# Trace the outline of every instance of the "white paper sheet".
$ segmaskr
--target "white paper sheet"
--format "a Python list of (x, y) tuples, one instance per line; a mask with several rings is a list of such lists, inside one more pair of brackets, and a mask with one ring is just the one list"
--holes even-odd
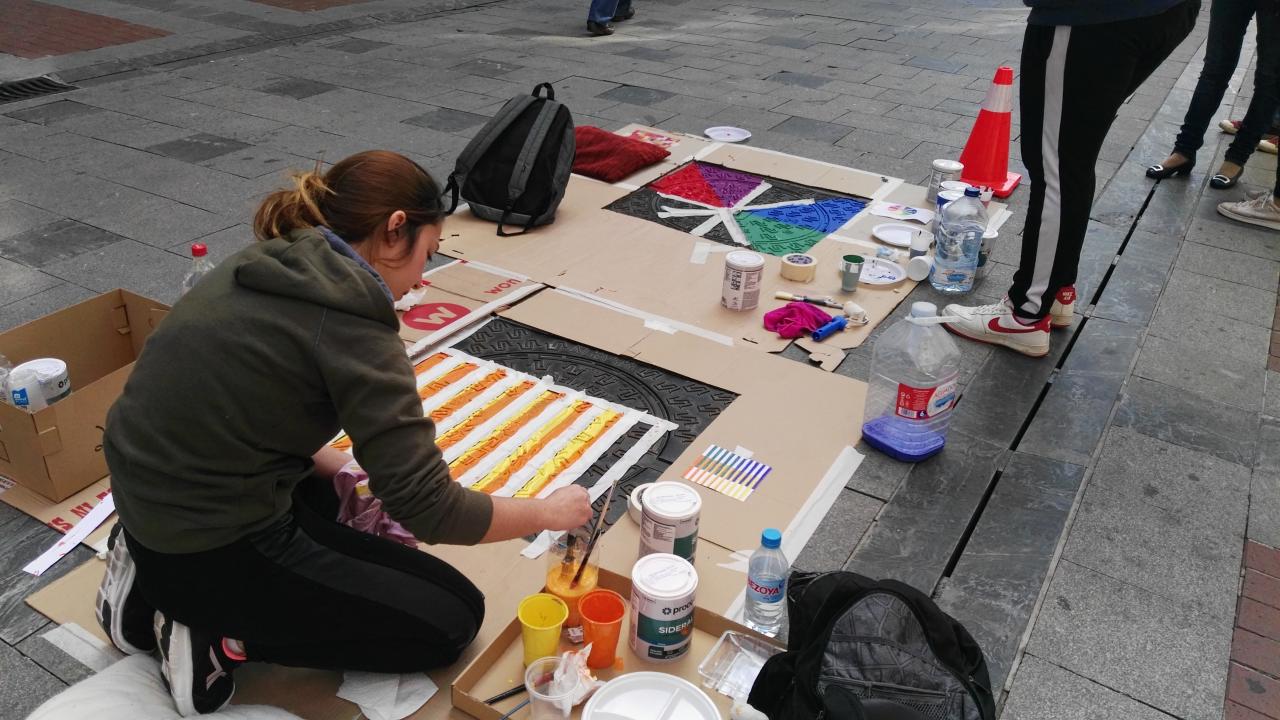
[(356, 704), (369, 720), (400, 720), (414, 713), (426, 703), (439, 689), (427, 675), (420, 673), (398, 675), (349, 671), (344, 673), (343, 681), (336, 696)]
[(114, 513), (114, 498), (109, 492), (94, 508), (52, 546), (22, 569), (26, 572), (39, 576), (84, 540)]

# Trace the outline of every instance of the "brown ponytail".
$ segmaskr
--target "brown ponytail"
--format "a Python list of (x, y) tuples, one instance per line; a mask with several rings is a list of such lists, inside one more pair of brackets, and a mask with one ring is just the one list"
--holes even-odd
[[(440, 223), (446, 215), (437, 183), (425, 169), (402, 155), (388, 151), (367, 151), (345, 158), (321, 176), (319, 169), (293, 174), (294, 188), (278, 190), (268, 195), (254, 216), (254, 232), (258, 239), (265, 240), (285, 235), (294, 230), (308, 227), (325, 226), (352, 245), (358, 245), (369, 239), (384, 237), (387, 219), (397, 210), (406, 212), (409, 238), (414, 238), (418, 227)], [(413, 247), (409, 245), (404, 254), (411, 254)]]

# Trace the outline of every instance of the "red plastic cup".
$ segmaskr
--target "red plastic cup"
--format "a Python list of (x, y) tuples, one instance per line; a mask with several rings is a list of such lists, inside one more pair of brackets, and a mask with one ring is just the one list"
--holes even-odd
[(588, 668), (599, 669), (614, 666), (622, 624), (626, 609), (626, 602), (620, 594), (606, 589), (596, 589), (584, 595), (579, 601), (579, 608), (584, 634), (584, 641), (593, 645), (587, 661)]

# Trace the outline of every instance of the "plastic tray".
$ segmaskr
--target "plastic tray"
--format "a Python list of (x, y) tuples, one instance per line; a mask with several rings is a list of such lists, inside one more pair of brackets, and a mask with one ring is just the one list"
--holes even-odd
[(758, 639), (735, 631), (725, 631), (710, 652), (699, 665), (698, 671), (703, 680), (704, 686), (734, 699), (745, 699), (765, 662), (769, 657), (782, 652), (781, 648)]

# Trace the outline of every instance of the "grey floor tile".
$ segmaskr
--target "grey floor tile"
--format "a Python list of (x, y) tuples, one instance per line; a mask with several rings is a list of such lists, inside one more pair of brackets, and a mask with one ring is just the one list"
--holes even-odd
[(1008, 452), (1003, 448), (953, 430), (949, 433), (947, 446), (941, 453), (916, 465), (891, 501), (882, 512), (852, 557), (848, 569), (873, 577), (894, 578), (910, 584), (928, 594), (932, 592), (994, 475)]
[(835, 143), (853, 131), (848, 126), (814, 120), (802, 117), (792, 117), (772, 128), (772, 131), (822, 142)]
[(1247, 538), (1272, 547), (1280, 547), (1280, 475), (1261, 471), (1254, 471), (1251, 484)]
[(233, 151), (199, 163), (204, 167), (245, 178), (254, 179), (269, 175), (277, 176), (283, 181), (287, 172), (313, 170), (316, 166), (316, 160), (262, 146), (249, 146), (241, 150)]
[[(1055, 366), (1057, 357), (1065, 348), (1067, 337), (1056, 336), (1051, 346), (1051, 355), (1036, 360), (1001, 348), (992, 353), (964, 391), (959, 403), (953, 411), (951, 428), (1006, 447), (1011, 444), (1040, 395)], [(977, 343), (962, 342), (963, 346)]]
[(0, 256), (32, 267), (41, 268), (114, 243), (125, 239), (113, 233), (69, 219), (60, 219), (13, 236), (0, 240)]
[(78, 660), (44, 638), (42, 634), (57, 626), (51, 623), (15, 646), (19, 652), (39, 665), (42, 669), (51, 674), (64, 683), (73, 684), (93, 675), (93, 671)]
[(1276, 306), (1276, 293), (1274, 289), (1268, 291), (1232, 282), (1174, 269), (1160, 303), (1167, 303), (1176, 310), (1191, 308), (1200, 309), (1230, 318), (1267, 327), (1271, 326)]
[(1273, 231), (1261, 228), (1256, 228), (1231, 221), (1223, 217), (1199, 218), (1194, 220), (1186, 235), (1189, 240), (1207, 245), (1275, 261), (1280, 261), (1280, 237)]
[(60, 537), (58, 533), (32, 518), (25, 516), (5, 524), (6, 552), (0, 554), (0, 641), (15, 645), (46, 624), (47, 619), (27, 606), (25, 600), (31, 593), (64, 575), (93, 556), (93, 552), (81, 544), (38, 578), (25, 572), (21, 568), (42, 553)]
[(182, 279), (189, 268), (190, 262), (174, 254), (131, 240), (124, 240), (107, 247), (49, 266), (48, 272), (58, 278), (101, 292), (118, 287), (123, 287), (144, 296), (171, 303), (178, 298)]
[(802, 37), (776, 35), (763, 38), (759, 42), (763, 44), (781, 47), (786, 47), (803, 50), (811, 47), (816, 44), (816, 40), (809, 39)]
[(619, 55), (656, 62), (673, 62), (672, 54), (668, 51), (642, 46), (636, 46), (617, 53)]
[(1063, 364), (1063, 371), (1078, 376), (1101, 376), (1122, 378), (1128, 375), (1139, 349), (1139, 340), (1144, 330), (1140, 325), (1096, 318), (1090, 318), (1081, 325), (1075, 344)]
[(300, 100), (337, 89), (336, 85), (304, 78), (287, 78), (280, 80), (274, 81), (258, 88), (261, 92), (288, 97)]
[(1269, 352), (1270, 338), (1269, 328), (1252, 323), (1231, 319), (1201, 308), (1193, 308), (1162, 304), (1156, 311), (1150, 325), (1150, 334), (1162, 338), (1174, 340), (1183, 345), (1207, 352), (1228, 352), (1240, 359), (1261, 366), (1266, 364)]
[(25, 109), (7, 113), (7, 116), (28, 122), (49, 125), (65, 119), (87, 114), (97, 113), (101, 110), (96, 107), (71, 100), (55, 100), (51, 102)]
[(1179, 269), (1247, 285), (1265, 290), (1272, 291), (1280, 284), (1280, 262), (1201, 244), (1196, 242), (1187, 242), (1182, 245), (1175, 266)]
[(0, 703), (5, 709), (7, 717), (20, 718), (25, 717), (45, 701), (65, 689), (66, 684), (14, 649), (0, 643), (0, 678), (4, 678), (4, 682), (0, 682)]
[(59, 283), (58, 279), (42, 272), (8, 260), (0, 259), (0, 304), (6, 304), (18, 301), (26, 297), (50, 288)]
[(249, 143), (205, 133), (198, 133), (184, 138), (154, 145), (146, 148), (151, 152), (175, 159), (193, 163), (199, 163), (249, 147)]
[(675, 95), (675, 93), (662, 90), (630, 85), (624, 85), (599, 93), (596, 97), (608, 100), (646, 106), (663, 101)]
[(1130, 428), (1148, 436), (1195, 450), (1206, 452), (1236, 464), (1250, 466), (1254, 460), (1258, 422), (1257, 416), (1227, 405), (1187, 396), (1163, 384), (1135, 377), (1126, 385), (1114, 422), (1117, 426)]
[(887, 502), (893, 495), (914, 466), (910, 463), (900, 462), (869, 446), (864, 442), (860, 442), (855, 449), (865, 457), (846, 487)]
[(1240, 359), (1233, 349), (1223, 348), (1217, 351), (1208, 351), (1152, 335), (1144, 343), (1134, 373), (1139, 376), (1181, 389), (1196, 395), (1258, 413), (1263, 406), (1266, 368), (1255, 361)]
[(1005, 720), (1077, 720), (1083, 718), (1106, 718), (1112, 720), (1168, 720), (1168, 715), (1128, 696), (1033, 655), (1026, 655), (1020, 665), (1002, 715)]
[(993, 687), (1001, 687), (1013, 662), (1045, 578), (1084, 473), (1085, 468), (1020, 453), (1013, 454), (955, 568), (943, 584), (937, 599), (940, 606), (959, 620), (976, 636), (986, 656)]
[[(236, 225), (199, 238), (192, 241), (205, 244), (208, 251), (208, 257), (216, 264), (221, 262), (230, 256), (256, 242), (252, 228), (248, 225)], [(185, 259), (190, 257), (190, 247), (192, 243), (185, 241), (172, 246), (169, 250)]]
[(1088, 374), (1065, 372), (1057, 376), (1017, 446), (1018, 451), (1083, 466), (1089, 464), (1106, 428), (1113, 409), (1118, 400), (1123, 381), (1123, 376)]
[(442, 108), (407, 118), (401, 122), (422, 127), (447, 132), (456, 132), (477, 129), (489, 120), (489, 116), (446, 108)]
[(525, 66), (507, 62), (479, 58), (449, 68), (450, 72), (462, 75), (476, 75), (488, 77), (500, 77), (515, 70), (518, 70)]
[(1117, 321), (1146, 325), (1151, 319), (1168, 275), (1168, 270), (1162, 266), (1126, 257), (1122, 255), (1093, 312), (1093, 316)]
[(10, 237), (19, 235), (61, 219), (59, 215), (35, 206), (15, 200), (0, 200), (0, 246)]
[(879, 500), (851, 490), (841, 491), (837, 499), (794, 563), (796, 569), (811, 571), (829, 571), (843, 569), (861, 539), (884, 504)]
[(765, 78), (767, 80), (790, 85), (796, 85), (813, 89), (821, 88), (831, 82), (832, 78), (798, 72), (786, 71), (781, 71)]
[(1268, 371), (1266, 382), (1265, 401), (1264, 414), (1271, 417), (1280, 418), (1280, 373)]
[(1233, 617), (1242, 545), (1237, 534), (1226, 528), (1211, 528), (1199, 522), (1185, 520), (1182, 515), (1100, 487), (1089, 487), (1078, 511), (1063, 554), (1064, 558), (1108, 576), (1119, 578), (1202, 613), (1212, 614), (1229, 620)]
[(96, 293), (71, 283), (60, 282), (52, 287), (11, 303), (0, 306), (0, 331), (6, 330), (42, 317), (50, 313), (94, 296)]
[(351, 38), (325, 46), (329, 49), (354, 54), (361, 54), (387, 46), (391, 43), (387, 43), (357, 38)]
[(1262, 417), (1259, 422), (1258, 429), (1258, 442), (1257, 455), (1253, 467), (1257, 470), (1261, 470), (1265, 472), (1280, 474), (1280, 419), (1266, 417)]
[(1093, 571), (1066, 560), (1057, 567), (1027, 652), (1179, 718), (1219, 718), (1222, 710), (1232, 621), (1194, 612), (1150, 592)]

